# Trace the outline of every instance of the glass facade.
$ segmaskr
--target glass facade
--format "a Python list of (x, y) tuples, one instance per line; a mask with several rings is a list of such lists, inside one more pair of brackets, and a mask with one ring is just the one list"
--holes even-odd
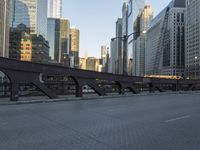
[(145, 67), (146, 74), (151, 75), (155, 74), (160, 75), (168, 75), (177, 76), (175, 75), (181, 76), (184, 74), (185, 66), (185, 14), (186, 10), (183, 4), (184, 0), (174, 0), (169, 3), (169, 4), (158, 16), (154, 18), (146, 35), (146, 49), (145, 47), (146, 53), (145, 51), (146, 58), (145, 63), (146, 69)]
[(56, 27), (58, 22), (57, 19), (49, 18), (48, 17), (47, 26), (47, 40), (49, 41), (49, 45), (50, 47), (49, 52), (50, 60), (53, 61), (55, 60), (55, 55), (56, 43), (55, 38), (56, 40)]
[(186, 15), (186, 43), (187, 41), (186, 48), (186, 77), (196, 79), (200, 79), (200, 12), (200, 1), (198, 0), (188, 0), (186, 1), (187, 6)]
[[(128, 7), (128, 35), (132, 34), (133, 33), (140, 32), (140, 27), (138, 17), (142, 11), (145, 5), (145, 1), (143, 0), (129, 0)], [(135, 60), (133, 60), (133, 53), (134, 39), (136, 35), (135, 33), (134, 35), (129, 37), (128, 42), (127, 63), (127, 71), (129, 75), (132, 75), (134, 68), (133, 69), (134, 64), (133, 64)]]
[(23, 24), (30, 28), (32, 34), (42, 35), (46, 40), (47, 36), (47, 0), (11, 0), (10, 3), (10, 26), (14, 28), (18, 26), (19, 24)]
[[(123, 72), (123, 59), (122, 61), (123, 57), (122, 45), (122, 41), (123, 41), (121, 38), (117, 38), (116, 41), (117, 47), (116, 52), (117, 50), (117, 65), (116, 63), (117, 67), (117, 71), (118, 70), (117, 74), (122, 74)], [(122, 37), (122, 18), (118, 18), (117, 22), (116, 23), (116, 37)]]
[(74, 57), (73, 58), (73, 63), (72, 67), (79, 68), (79, 37), (80, 31), (76, 28), (74, 27), (70, 29), (70, 56)]
[[(137, 27), (138, 21), (138, 14), (139, 16), (142, 11), (145, 5), (145, 1), (143, 0), (129, 0), (128, 9), (128, 34), (135, 33), (133, 32), (138, 32), (138, 25)], [(133, 41), (133, 37), (132, 35), (129, 39), (129, 43), (132, 39)]]
[(54, 61), (58, 63), (62, 63), (68, 58), (69, 54), (69, 48), (70, 44), (69, 41), (70, 27), (70, 23), (68, 19), (62, 18), (59, 19), (55, 18), (48, 18), (48, 28), (47, 26), (48, 32), (48, 40), (50, 44), (50, 53), (51, 61)]

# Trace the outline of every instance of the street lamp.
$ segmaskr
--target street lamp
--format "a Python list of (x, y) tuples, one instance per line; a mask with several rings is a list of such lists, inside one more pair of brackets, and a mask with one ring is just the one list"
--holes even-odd
[(196, 68), (198, 56), (195, 56), (195, 79), (197, 79), (197, 68)]
[[(128, 52), (127, 44), (129, 37), (133, 35), (134, 37), (136, 34), (143, 33), (144, 34), (148, 31), (144, 30), (139, 32), (134, 32), (128, 35), (124, 35), (123, 37), (116, 37), (111, 39), (111, 41), (113, 41), (117, 39), (122, 39), (123, 43), (123, 75), (128, 75), (127, 70), (127, 50)], [(135, 40), (135, 36), (133, 39)]]

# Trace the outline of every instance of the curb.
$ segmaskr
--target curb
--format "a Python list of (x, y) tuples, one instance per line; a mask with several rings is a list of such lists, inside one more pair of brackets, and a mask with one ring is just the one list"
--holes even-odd
[(169, 95), (186, 94), (200, 94), (200, 91), (196, 92), (192, 91), (193, 92), (189, 91), (189, 92), (184, 91), (181, 91), (177, 92), (173, 92), (157, 93), (148, 93), (138, 94), (132, 95), (134, 94), (124, 95), (116, 95), (102, 96), (86, 97), (67, 97), (63, 98), (49, 99), (32, 100), (28, 100), (24, 101), (23, 100), (15, 102), (9, 101), (4, 102), (0, 102), (0, 106), (3, 105), (13, 105), (28, 104), (45, 103), (61, 102), (74, 101), (91, 100), (103, 100), (119, 98), (126, 97), (130, 97), (147, 96), (158, 96), (167, 95), (171, 94)]

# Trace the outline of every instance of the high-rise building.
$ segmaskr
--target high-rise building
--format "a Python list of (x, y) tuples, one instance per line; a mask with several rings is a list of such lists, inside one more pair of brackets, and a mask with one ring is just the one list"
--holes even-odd
[(115, 38), (111, 40), (111, 56), (112, 72), (115, 74), (122, 74), (123, 72), (123, 56), (122, 41), (123, 41), (122, 34), (122, 18), (118, 18), (116, 24), (116, 36)]
[(113, 41), (112, 39), (110, 44), (111, 50), (111, 61), (110, 59), (111, 63), (111, 70), (113, 71), (110, 71), (114, 74), (117, 74), (118, 72), (118, 68), (117, 63), (118, 65), (117, 61), (118, 63), (117, 54), (117, 50), (116, 52), (117, 46), (117, 41), (115, 38)]
[(38, 37), (36, 34), (30, 34), (30, 28), (27, 28), (24, 24), (20, 24), (17, 28), (11, 28), (10, 31), (10, 45), (9, 47), (10, 51), (10, 55), (9, 53), (10, 58), (25, 61), (37, 62), (42, 63), (48, 63), (49, 59), (49, 43), (45, 40), (43, 36), (39, 35)]
[[(118, 70), (117, 74), (122, 74), (123, 72), (123, 56), (122, 41), (123, 41), (122, 38), (117, 38), (116, 41), (117, 50), (116, 48), (117, 54), (117, 61), (118, 59), (117, 64), (117, 70)], [(116, 37), (123, 37), (122, 36), (122, 18), (118, 18), (117, 22), (116, 23)]]
[(200, 1), (198, 0), (186, 0), (186, 9), (187, 7), (186, 14), (186, 54), (186, 75), (187, 77), (195, 79), (199, 79), (200, 77), (200, 12)]
[(55, 52), (58, 51), (59, 51), (59, 39), (60, 35), (59, 37), (60, 33), (60, 20), (55, 18), (48, 18), (47, 23), (47, 39), (49, 42), (50, 49), (49, 51), (50, 61), (52, 62), (56, 62), (55, 56)]
[(100, 61), (100, 59), (93, 57), (88, 57), (86, 60), (86, 70), (95, 71), (99, 71)]
[(22, 24), (26, 25), (26, 27), (30, 28), (31, 34), (42, 35), (46, 40), (47, 38), (47, 0), (10, 0), (10, 27), (15, 28), (20, 24)]
[(128, 2), (125, 1), (123, 4), (122, 11), (122, 34), (123, 36), (128, 34)]
[(8, 57), (9, 55), (9, 19), (10, 5), (9, 0), (0, 0), (0, 56), (3, 57)]
[(61, 18), (62, 16), (62, 0), (50, 0), (50, 18)]
[[(126, 1), (123, 3), (122, 12), (122, 37), (127, 36), (128, 34), (128, 1)], [(122, 56), (123, 70), (122, 68), (123, 72), (123, 73), (127, 73), (127, 44), (129, 43), (122, 42), (122, 49), (123, 51)]]
[(186, 10), (185, 5), (185, 0), (172, 0), (168, 6), (158, 15), (152, 21), (149, 29), (146, 34), (145, 63), (145, 73), (148, 75), (175, 75), (181, 76), (184, 74), (185, 68), (185, 14)]
[(78, 29), (74, 27), (73, 26), (70, 30), (70, 56), (73, 60), (73, 65), (70, 65), (75, 68), (79, 68), (79, 39), (80, 33), (79, 29)]
[(151, 5), (145, 5), (144, 9), (143, 10), (140, 15), (140, 31), (143, 31), (141, 32), (146, 31), (147, 31), (150, 26), (150, 22), (152, 21), (153, 17), (153, 10)]
[(151, 5), (145, 5), (145, 6), (143, 10), (139, 15), (138, 18), (141, 32), (138, 37), (136, 37), (133, 46), (134, 44), (133, 51), (133, 58), (134, 62), (133, 63), (133, 67), (132, 74), (136, 76), (144, 76), (145, 74), (145, 34), (146, 30), (148, 30), (149, 26), (150, 23), (153, 18), (153, 11)]
[(134, 46), (136, 38), (140, 35), (141, 31), (140, 26), (140, 21), (138, 17), (141, 13), (142, 12), (145, 5), (145, 1), (143, 0), (129, 0), (128, 7), (128, 35), (134, 34), (128, 38), (127, 49), (128, 49), (127, 54), (127, 73), (130, 75), (132, 75), (135, 68), (133, 68), (134, 64), (134, 63), (136, 60), (134, 59), (135, 55), (133, 51)]
[(87, 58), (85, 57), (83, 58), (79, 58), (79, 69), (86, 70), (86, 62)]
[(48, 30), (48, 34), (47, 38), (49, 42), (50, 48), (50, 56), (51, 62), (67, 65), (68, 67), (69, 61), (68, 63), (69, 57), (69, 52), (70, 42), (69, 38), (70, 30), (70, 23), (68, 19), (64, 18), (48, 18), (48, 27), (47, 25)]
[(69, 55), (70, 38), (70, 24), (69, 20), (65, 18), (61, 18), (60, 21), (60, 41), (61, 39), (60, 50), (62, 50), (57, 53), (56, 53), (55, 57), (56, 55), (56, 60), (58, 60), (58, 62), (65, 62), (65, 59), (68, 59)]
[(105, 68), (105, 72), (110, 73), (111, 73), (111, 69), (110, 56), (109, 48), (107, 48), (106, 61)]
[(106, 63), (107, 59), (106, 61), (107, 53), (107, 46), (101, 46), (101, 59), (102, 71), (105, 72)]

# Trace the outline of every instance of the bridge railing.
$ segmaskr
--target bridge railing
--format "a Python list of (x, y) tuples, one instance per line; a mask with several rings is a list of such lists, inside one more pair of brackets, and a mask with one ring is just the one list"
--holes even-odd
[(4, 91), (0, 93), (4, 93), (3, 96), (10, 96), (10, 99), (14, 101), (18, 100), (20, 96), (35, 96), (44, 94), (50, 98), (55, 98), (61, 95), (74, 95), (78, 97), (82, 97), (85, 94), (97, 93), (100, 97), (112, 93), (125, 94), (125, 92), (131, 92), (137, 94), (143, 92), (153, 92), (157, 91), (159, 92), (185, 90), (199, 90), (200, 80), (181, 80), (171, 79), (149, 78), (130, 76), (115, 75), (108, 73), (103, 73), (76, 69), (53, 65), (27, 62), (3, 58), (0, 58), (0, 69), (8, 78), (10, 82), (9, 85), (4, 84), (0, 85), (0, 92), (2, 88)]

